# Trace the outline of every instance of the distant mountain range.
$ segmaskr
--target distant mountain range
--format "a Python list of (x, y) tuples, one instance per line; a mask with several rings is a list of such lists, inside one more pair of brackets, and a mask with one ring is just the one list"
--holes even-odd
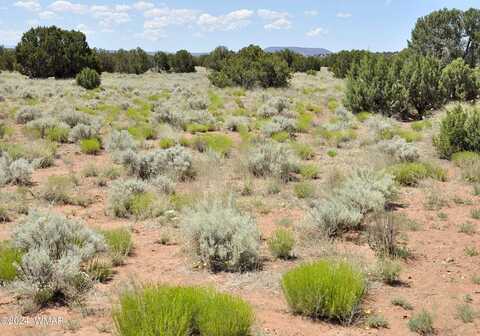
[(297, 47), (268, 47), (264, 49), (267, 52), (278, 52), (287, 49), (305, 56), (322, 56), (327, 55), (332, 53), (332, 52), (326, 49), (322, 48), (317, 48)]

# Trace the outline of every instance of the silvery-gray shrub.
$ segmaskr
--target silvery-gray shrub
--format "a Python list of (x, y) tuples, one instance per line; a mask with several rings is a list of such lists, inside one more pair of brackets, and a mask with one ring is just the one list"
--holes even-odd
[(40, 118), (42, 115), (41, 111), (36, 108), (32, 107), (24, 107), (17, 112), (15, 117), (16, 121), (16, 123), (21, 124), (25, 124), (30, 121)]
[(297, 129), (297, 123), (295, 119), (288, 118), (281, 116), (275, 116), (262, 127), (262, 131), (265, 135), (270, 136), (276, 133), (283, 132), (287, 132), (290, 134), (294, 133)]
[(12, 160), (8, 153), (2, 153), (2, 156), (0, 156), (0, 185), (5, 185), (11, 183), (21, 185), (27, 185), (31, 184), (31, 176), (33, 172), (33, 166), (25, 159), (21, 158), (16, 160)]
[(132, 151), (128, 151), (124, 152), (120, 162), (127, 168), (130, 175), (133, 175), (144, 180), (150, 179), (162, 174), (166, 174), (181, 179), (190, 178), (194, 176), (194, 172), (191, 154), (184, 148), (178, 145), (167, 149), (159, 149), (152, 152), (138, 154)]
[(252, 145), (247, 154), (248, 156), (248, 160), (247, 165), (250, 172), (256, 176), (271, 176), (279, 178), (285, 182), (291, 180), (291, 173), (298, 171), (298, 165), (287, 147), (281, 144), (276, 143), (272, 141), (266, 141), (264, 142), (256, 143)]
[(150, 181), (150, 182), (155, 188), (157, 190), (162, 193), (167, 194), (171, 194), (175, 192), (175, 183), (171, 177), (163, 175), (159, 175)]
[(33, 211), (24, 219), (23, 223), (15, 228), (12, 237), (13, 246), (25, 252), (18, 267), (17, 279), (12, 285), (18, 295), (32, 301), (38, 305), (43, 305), (55, 298), (62, 298), (66, 300), (73, 300), (83, 293), (90, 287), (91, 281), (88, 275), (81, 270), (81, 263), (94, 257), (98, 253), (106, 251), (106, 246), (103, 236), (88, 228), (82, 222), (68, 219), (62, 215), (49, 212), (41, 212)]
[(386, 204), (394, 198), (397, 192), (394, 180), (392, 176), (381, 172), (377, 172), (370, 169), (356, 169), (341, 186), (334, 190), (330, 198), (314, 203), (310, 215), (312, 224), (329, 237), (332, 237), (350, 229), (356, 228), (360, 225), (365, 214), (380, 211), (384, 209)]
[(134, 151), (136, 150), (136, 144), (133, 138), (128, 131), (124, 130), (119, 131), (113, 130), (106, 139), (106, 143), (105, 147), (107, 151), (111, 153), (112, 157), (115, 162), (121, 162), (122, 158), (124, 152), (129, 150)]
[(108, 192), (107, 201), (107, 213), (112, 216), (116, 217), (125, 218), (129, 217), (131, 214), (131, 209), (130, 209), (132, 198), (147, 191), (147, 187), (146, 183), (140, 180), (132, 179), (121, 181), (114, 181), (111, 186)]
[(44, 117), (30, 121), (26, 124), (26, 128), (32, 131), (33, 131), (37, 132), (40, 137), (44, 138), (46, 134), (46, 132), (50, 129), (56, 128), (69, 129), (69, 125), (56, 119), (52, 117)]
[(99, 138), (101, 125), (98, 123), (87, 124), (79, 123), (72, 128), (69, 133), (69, 137), (68, 137), (70, 142), (76, 142), (85, 139)]
[(271, 117), (278, 115), (282, 115), (286, 117), (294, 117), (295, 113), (291, 109), (291, 104), (288, 98), (284, 97), (277, 96), (275, 97), (269, 97), (262, 98), (266, 101), (258, 108), (257, 113), (258, 116), (266, 118)]
[(240, 127), (248, 128), (249, 126), (249, 118), (244, 116), (231, 116), (226, 119), (226, 120), (224, 124), (225, 129), (232, 131), (238, 131)]
[(332, 198), (316, 203), (310, 211), (310, 216), (313, 225), (328, 237), (333, 237), (347, 230), (358, 226), (360, 223), (363, 217), (360, 211), (352, 206), (344, 202), (341, 198), (333, 196)]
[(205, 200), (184, 212), (182, 222), (182, 226), (192, 250), (203, 265), (213, 271), (246, 271), (255, 268), (259, 263), (260, 234), (254, 218), (241, 212), (236, 206), (234, 201), (231, 197), (226, 200), (215, 199)]
[(93, 118), (86, 114), (72, 109), (70, 109), (59, 114), (58, 119), (63, 122), (67, 124), (72, 128), (79, 124), (89, 125), (93, 122), (92, 121)]
[(374, 211), (378, 211), (384, 209), (386, 203), (394, 198), (397, 192), (394, 179), (391, 175), (369, 169), (355, 169), (348, 179), (344, 183), (336, 192), (337, 196), (345, 202), (357, 209), (363, 214)]
[(188, 101), (189, 107), (194, 110), (204, 110), (208, 108), (208, 102), (205, 98), (196, 96), (192, 96)]
[(383, 152), (387, 154), (393, 158), (398, 161), (407, 162), (413, 162), (418, 160), (420, 156), (418, 152), (417, 148), (414, 144), (406, 142), (404, 139), (397, 136), (396, 135), (393, 139), (380, 141), (378, 144), (378, 148)]

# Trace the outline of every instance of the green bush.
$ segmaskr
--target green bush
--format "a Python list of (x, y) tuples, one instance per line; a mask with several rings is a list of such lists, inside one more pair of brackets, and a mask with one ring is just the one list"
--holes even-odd
[(93, 52), (89, 47), (85, 35), (81, 32), (72, 30), (68, 31), (52, 26), (50, 27), (40, 27), (32, 28), (23, 35), (15, 50), (17, 62), (21, 65), (21, 69), (22, 73), (28, 76), (36, 78), (46, 78), (50, 77), (63, 78), (73, 77), (83, 69), (87, 67), (94, 68), (98, 67)]
[(46, 131), (45, 138), (49, 140), (49, 141), (56, 142), (64, 143), (68, 142), (69, 133), (71, 128), (65, 127), (56, 126), (56, 127), (51, 128)]
[(101, 82), (101, 80), (100, 76), (97, 71), (89, 68), (84, 68), (76, 77), (76, 81), (78, 85), (88, 90), (94, 89), (100, 86)]
[(124, 258), (130, 254), (132, 250), (133, 244), (130, 230), (126, 228), (117, 228), (119, 229), (103, 230), (101, 232), (107, 245), (108, 249), (113, 261), (114, 265), (118, 265), (122, 263)]
[(17, 274), (17, 270), (16, 265), (20, 264), (23, 255), (22, 251), (16, 248), (13, 248), (9, 242), (4, 241), (0, 243), (0, 285), (14, 280)]
[(458, 58), (445, 67), (442, 72), (440, 84), (444, 96), (450, 100), (454, 100), (465, 101), (475, 99), (478, 93), (479, 88), (477, 88), (476, 81), (474, 75), (474, 71), (469, 65), (465, 64), (464, 59)]
[(402, 81), (408, 90), (410, 103), (416, 108), (418, 112), (422, 114), (426, 111), (438, 108), (444, 101), (443, 95), (440, 87), (441, 65), (439, 61), (433, 57), (411, 56), (405, 63), (401, 71)]
[(275, 230), (272, 236), (268, 241), (268, 246), (271, 253), (275, 258), (288, 259), (293, 257), (293, 253), (292, 251), (294, 247), (295, 243), (295, 239), (293, 233), (289, 230), (282, 228), (278, 228), (280, 229)]
[(401, 58), (395, 58), (391, 59), (386, 56), (380, 56), (371, 54), (367, 54), (358, 64), (354, 64), (347, 78), (347, 82), (345, 98), (345, 106), (355, 113), (366, 111), (371, 111), (377, 113), (381, 113), (390, 116), (395, 115), (404, 118), (410, 116), (409, 107), (409, 94), (408, 90), (402, 82), (400, 74), (401, 70)]
[(99, 140), (95, 138), (91, 138), (93, 139), (84, 139), (80, 141), (80, 147), (82, 152), (86, 154), (90, 154), (94, 155), (99, 153), (101, 149), (101, 145)]
[(314, 179), (318, 178), (320, 172), (320, 168), (315, 164), (305, 164), (300, 166), (300, 175), (305, 179)]
[(247, 89), (251, 89), (257, 86), (264, 87), (278, 87), (287, 86), (291, 75), (289, 66), (284, 60), (277, 55), (264, 52), (260, 47), (252, 45), (249, 46), (228, 57), (228, 62), (220, 62), (218, 70), (214, 70), (209, 76), (211, 83), (218, 87), (237, 86), (241, 86)]
[(216, 153), (222, 157), (228, 157), (230, 153), (233, 146), (233, 140), (229, 136), (221, 134), (205, 134), (196, 137), (193, 141), (194, 146), (201, 152), (206, 152), (204, 151), (210, 150)]
[(295, 152), (300, 159), (305, 160), (309, 160), (313, 158), (315, 154), (315, 151), (313, 147), (307, 144), (299, 143), (293, 143), (292, 146)]
[(463, 152), (458, 152), (453, 154), (451, 157), (451, 161), (455, 163), (458, 167), (465, 167), (480, 160), (480, 153), (473, 152), (467, 151), (461, 151)]
[(162, 138), (161, 140), (160, 138), (159, 144), (160, 148), (165, 149), (171, 148), (172, 147), (176, 144), (174, 140), (170, 138)]
[(337, 262), (326, 260), (322, 260), (315, 262), (302, 265), (295, 268), (285, 273), (282, 279), (282, 289), (288, 304), (294, 313), (314, 318), (323, 318), (331, 320), (336, 320), (346, 324), (351, 323), (357, 312), (362, 299), (366, 292), (366, 281), (363, 274), (347, 262)]
[(303, 181), (296, 184), (295, 184), (294, 188), (294, 192), (297, 197), (301, 199), (310, 198), (314, 196), (315, 192), (315, 187), (312, 183), (307, 181)]
[(480, 107), (465, 107), (458, 105), (452, 109), (447, 110), (446, 116), (442, 119), (439, 133), (434, 139), (434, 143), (441, 158), (445, 158), (449, 159), (453, 153), (464, 151), (480, 152)]
[(180, 73), (188, 73), (195, 72), (195, 66), (193, 56), (186, 50), (178, 50), (175, 55), (172, 55), (171, 70), (172, 68), (173, 72)]
[(406, 162), (393, 165), (388, 170), (394, 177), (397, 182), (402, 185), (407, 186), (416, 186), (422, 180), (428, 178), (432, 178), (441, 181), (446, 181), (447, 177), (446, 172), (443, 168), (427, 163), (421, 162)]
[(121, 294), (119, 307), (113, 310), (113, 318), (116, 330), (120, 336), (156, 335), (171, 336), (197, 335), (202, 336), (246, 336), (250, 335), (252, 325), (254, 321), (254, 315), (250, 306), (239, 298), (226, 294), (219, 293), (212, 290), (196, 287), (173, 287), (159, 285)]

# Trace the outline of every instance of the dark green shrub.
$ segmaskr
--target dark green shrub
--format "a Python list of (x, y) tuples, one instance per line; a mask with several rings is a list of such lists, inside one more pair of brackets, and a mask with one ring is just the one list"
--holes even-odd
[(293, 256), (292, 251), (294, 247), (295, 243), (295, 239), (293, 233), (288, 230), (283, 228), (279, 228), (274, 232), (272, 236), (268, 241), (268, 246), (270, 251), (274, 257), (282, 259), (288, 259)]
[(476, 80), (474, 76), (474, 70), (469, 65), (465, 64), (463, 59), (460, 58), (453, 61), (444, 68), (442, 72), (440, 84), (443, 94), (447, 99), (463, 101), (475, 99), (478, 93), (479, 89), (476, 84)]
[(76, 77), (76, 81), (78, 85), (88, 90), (94, 89), (100, 86), (101, 82), (100, 76), (96, 70), (88, 68), (84, 68)]
[(355, 113), (366, 111), (370, 111), (384, 114), (390, 116), (398, 116), (405, 118), (409, 117), (409, 94), (408, 90), (402, 82), (400, 74), (402, 67), (402, 59), (398, 57), (392, 57), (373, 55), (368, 54), (358, 64), (354, 64), (347, 78), (347, 85), (344, 105)]
[(93, 52), (89, 47), (84, 34), (78, 31), (69, 31), (58, 28), (55, 25), (50, 27), (41, 27), (31, 28), (28, 32), (24, 33), (21, 40), (18, 44), (15, 51), (17, 60), (21, 67), (21, 72), (28, 76), (36, 78), (45, 78), (49, 77), (64, 78), (73, 77), (79, 73), (82, 69), (89, 67), (95, 69), (97, 66)]
[(421, 114), (426, 111), (439, 107), (444, 101), (444, 100), (440, 86), (440, 80), (442, 72), (440, 62), (436, 59), (432, 57), (412, 56), (406, 62), (401, 71), (402, 80), (409, 93), (409, 101), (417, 110)]
[(154, 63), (157, 70), (158, 71), (170, 71), (171, 67), (170, 62), (169, 64), (169, 59), (168, 55), (164, 52), (157, 52), (154, 56)]
[(465, 107), (458, 105), (452, 109), (447, 110), (447, 115), (441, 120), (440, 132), (434, 139), (434, 143), (441, 158), (450, 158), (452, 154), (461, 151), (465, 151), (480, 152), (480, 108), (476, 107)]
[(337, 53), (329, 55), (323, 58), (323, 64), (329, 68), (336, 78), (345, 78), (352, 67), (353, 64), (357, 64), (367, 55), (371, 53), (369, 51), (361, 50), (352, 50), (350, 51), (344, 50)]
[(179, 50), (172, 58), (172, 62), (171, 67), (173, 71), (173, 72), (180, 73), (186, 73), (195, 72), (195, 68), (193, 56), (186, 50)]
[(264, 52), (260, 47), (252, 45), (242, 49), (237, 53), (232, 55), (228, 58), (228, 62), (219, 62), (219, 69), (212, 72), (209, 76), (209, 78), (213, 85), (220, 87), (233, 86), (241, 86), (248, 89), (258, 86), (263, 87), (280, 87), (288, 85), (288, 81), (291, 75), (290, 70), (287, 63), (277, 55)]
[(113, 318), (117, 332), (121, 336), (157, 335), (170, 336), (198, 335), (203, 336), (248, 336), (254, 321), (254, 315), (250, 306), (239, 298), (226, 294), (219, 293), (212, 290), (196, 287), (174, 287), (158, 285), (122, 294), (120, 298), (120, 306), (113, 311)]
[(337, 262), (326, 260), (321, 260), (317, 262), (305, 264), (297, 267), (284, 274), (282, 281), (282, 288), (288, 304), (294, 313), (303, 315), (314, 318), (323, 318), (335, 320), (345, 323), (351, 323), (353, 319), (358, 312), (358, 308), (363, 296), (366, 292), (366, 282), (362, 273), (346, 262)]
[(461, 57), (472, 66), (479, 63), (478, 43), (474, 42), (478, 33), (478, 19), (480, 12), (478, 8), (471, 8), (466, 11), (445, 8), (433, 12), (425, 16), (418, 19), (409, 42), (409, 48), (418, 53), (425, 55), (429, 55), (441, 60), (443, 64), (447, 64), (451, 62), (455, 59)]

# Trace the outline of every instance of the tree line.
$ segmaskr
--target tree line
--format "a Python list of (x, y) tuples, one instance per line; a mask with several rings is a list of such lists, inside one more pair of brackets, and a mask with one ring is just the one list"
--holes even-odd
[[(244, 62), (243, 57), (249, 58), (256, 66), (257, 72), (265, 70), (263, 74), (255, 73), (256, 79), (244, 80), (246, 87), (255, 84), (279, 86), (286, 85), (291, 72), (314, 70), (319, 70), (321, 65), (318, 57), (306, 57), (288, 50), (281, 51), (274, 55), (266, 53), (258, 46), (251, 46), (243, 49), (237, 53), (229, 50), (225, 47), (218, 47), (211, 53), (195, 57), (186, 50), (181, 50), (175, 53), (158, 52), (152, 55), (140, 48), (129, 50), (110, 51), (102, 49), (90, 48), (83, 33), (78, 31), (70, 30), (64, 30), (55, 26), (33, 28), (23, 34), (21, 40), (14, 49), (0, 48), (0, 70), (18, 71), (32, 78), (71, 78), (76, 76), (82, 69), (87, 68), (93, 69), (98, 72), (113, 72), (135, 74), (142, 74), (149, 70), (167, 72), (195, 72), (195, 66), (204, 66), (217, 73), (223, 69), (222, 76), (229, 72), (238, 70), (238, 66)], [(227, 82), (213, 81), (223, 86), (225, 83), (243, 85), (231, 79)], [(231, 60), (237, 60), (235, 67), (226, 68), (227, 63)], [(241, 72), (249, 70), (242, 67)], [(219, 78), (217, 75), (211, 78)]]

